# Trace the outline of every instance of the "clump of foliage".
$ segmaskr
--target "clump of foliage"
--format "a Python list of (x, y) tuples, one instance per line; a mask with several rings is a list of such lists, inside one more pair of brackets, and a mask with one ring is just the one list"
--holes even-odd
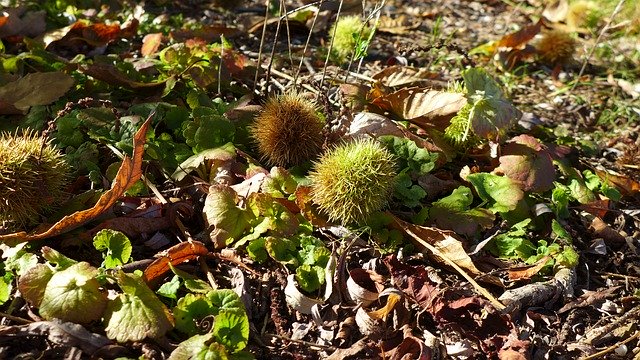
[(12, 134), (4, 134), (0, 136), (0, 198), (2, 202), (0, 209), (0, 222), (7, 222), (10, 227), (19, 227), (36, 223), (40, 216), (50, 211), (64, 199), (65, 195), (64, 189), (67, 185), (70, 172), (70, 168), (60, 151), (51, 145), (51, 143), (42, 137), (32, 132), (26, 132), (22, 135)]
[(520, 116), (520, 112), (504, 95), (499, 85), (484, 69), (476, 68), (470, 68), (463, 73), (465, 96), (468, 102), (451, 121), (450, 125), (445, 130), (445, 138), (458, 148), (467, 148), (483, 139), (495, 141), (500, 139)]
[(373, 34), (373, 29), (369, 27), (357, 16), (344, 16), (334, 23), (329, 31), (330, 36), (334, 36), (331, 40), (332, 56), (335, 61), (341, 63), (351, 58), (352, 54), (356, 54), (356, 58), (362, 56), (368, 45), (368, 42)]
[(561, 30), (552, 30), (545, 33), (542, 37), (536, 44), (536, 49), (541, 60), (546, 63), (553, 65), (566, 63), (570, 61), (576, 49), (576, 42), (569, 33)]
[(311, 160), (317, 156), (321, 149), (323, 141), (322, 130), (325, 122), (318, 112), (316, 105), (299, 94), (291, 93), (270, 98), (267, 102), (251, 128), (251, 133), (257, 144), (258, 150), (262, 156), (272, 164), (285, 167), (299, 164)]
[(396, 176), (396, 164), (391, 153), (374, 140), (366, 139), (342, 144), (322, 156), (310, 174), (313, 200), (319, 207), (321, 211), (328, 215), (329, 219), (344, 224), (360, 223), (367, 219), (372, 213), (381, 209), (386, 205), (394, 187), (394, 180)]

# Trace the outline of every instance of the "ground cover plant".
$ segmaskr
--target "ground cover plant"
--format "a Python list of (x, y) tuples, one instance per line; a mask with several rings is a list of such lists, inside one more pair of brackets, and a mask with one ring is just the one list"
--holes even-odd
[(0, 30), (0, 358), (135, 359), (640, 359), (640, 79), (640, 7), (633, 1), (329, 1), (214, 1), (2, 0)]

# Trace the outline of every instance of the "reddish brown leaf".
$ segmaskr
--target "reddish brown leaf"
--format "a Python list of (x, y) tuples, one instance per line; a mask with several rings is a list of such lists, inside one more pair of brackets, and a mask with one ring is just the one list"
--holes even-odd
[(295, 202), (298, 207), (303, 215), (311, 224), (315, 226), (320, 227), (326, 226), (327, 222), (326, 218), (322, 216), (311, 206), (312, 202), (311, 197), (311, 187), (307, 186), (298, 186), (295, 192)]
[(42, 40), (45, 47), (54, 46), (58, 48), (63, 48), (78, 52), (87, 51), (86, 44), (93, 48), (105, 46), (110, 43), (120, 38), (129, 37), (135, 34), (139, 22), (135, 20), (122, 27), (117, 24), (106, 24), (102, 23), (90, 24), (85, 21), (78, 21), (73, 24), (63, 28), (52, 31), (44, 35)]
[(151, 263), (144, 271), (143, 278), (150, 286), (159, 280), (160, 280), (163, 275), (170, 270), (169, 264), (175, 266), (184, 262), (198, 258), (209, 253), (205, 245), (200, 242), (195, 241), (191, 242), (183, 242), (175, 245), (159, 254), (158, 258)]
[(122, 195), (136, 182), (141, 178), (142, 172), (142, 161), (147, 131), (150, 125), (152, 114), (135, 134), (133, 141), (133, 145), (134, 149), (132, 158), (125, 156), (114, 180), (111, 189), (104, 193), (92, 208), (76, 212), (63, 218), (55, 224), (41, 232), (30, 234), (25, 232), (21, 232), (4, 235), (0, 235), (0, 242), (11, 243), (40, 240), (59, 235), (77, 228), (96, 218), (111, 208)]
[(552, 189), (556, 174), (551, 155), (546, 148), (538, 139), (528, 135), (520, 135), (510, 140), (503, 148), (503, 155), (499, 158), (500, 164), (499, 169), (508, 177), (522, 185), (522, 191), (543, 192)]
[(399, 289), (407, 296), (412, 299), (424, 309), (430, 310), (434, 300), (442, 290), (438, 286), (438, 284), (432, 281), (426, 268), (422, 266), (413, 266), (400, 262), (394, 255), (386, 257), (383, 261), (391, 275), (393, 285)]
[(619, 175), (606, 171), (595, 169), (596, 174), (601, 178), (612, 183), (623, 195), (628, 196), (635, 196), (640, 194), (640, 183), (624, 175)]
[(148, 56), (157, 52), (162, 43), (163, 37), (163, 33), (154, 33), (148, 34), (143, 38), (143, 44), (141, 48), (141, 54), (144, 56)]
[(523, 28), (513, 33), (507, 35), (502, 38), (496, 43), (495, 47), (499, 49), (500, 48), (520, 48), (527, 44), (531, 40), (540, 32), (544, 22), (543, 18), (541, 18), (536, 24), (523, 27)]
[(609, 205), (611, 201), (608, 199), (604, 199), (602, 200), (596, 200), (584, 205), (579, 205), (577, 209), (583, 210), (595, 216), (600, 218), (604, 218), (609, 211)]
[(545, 256), (534, 264), (533, 265), (518, 267), (513, 267), (508, 270), (508, 275), (510, 280), (517, 280), (528, 279), (534, 276), (545, 266), (547, 262), (552, 256)]

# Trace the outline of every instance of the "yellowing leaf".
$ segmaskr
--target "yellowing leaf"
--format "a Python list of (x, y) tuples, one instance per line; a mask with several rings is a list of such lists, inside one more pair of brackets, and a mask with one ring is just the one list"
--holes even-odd
[(42, 317), (49, 320), (54, 318), (58, 318), (64, 321), (80, 323), (87, 323), (101, 317), (107, 303), (107, 296), (106, 292), (100, 290), (100, 285), (95, 278), (98, 271), (86, 262), (80, 262), (62, 271), (54, 273), (46, 286), (40, 306), (39, 312)]
[(108, 338), (121, 342), (140, 341), (148, 337), (155, 338), (163, 336), (174, 324), (173, 316), (150, 288), (137, 276), (119, 271), (116, 275), (117, 281), (123, 292), (113, 300), (109, 302), (104, 316), (106, 325), (106, 334)]

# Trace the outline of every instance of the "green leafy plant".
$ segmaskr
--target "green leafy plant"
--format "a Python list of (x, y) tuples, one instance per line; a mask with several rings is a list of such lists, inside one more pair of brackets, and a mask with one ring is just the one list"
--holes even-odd
[(502, 258), (521, 260), (528, 264), (533, 264), (546, 257), (550, 257), (545, 266), (548, 270), (556, 264), (571, 268), (576, 266), (579, 259), (578, 255), (571, 245), (571, 239), (566, 231), (556, 220), (552, 220), (552, 232), (555, 238), (552, 242), (547, 239), (540, 239), (535, 242), (531, 240), (532, 235), (531, 230), (531, 219), (526, 219), (513, 225), (507, 232), (496, 235), (493, 239), (489, 249), (495, 255)]
[(129, 261), (132, 251), (132, 246), (130, 240), (121, 232), (108, 229), (103, 229), (96, 234), (93, 239), (93, 244), (97, 251), (103, 251), (103, 261), (102, 266), (108, 269), (123, 265)]
[(466, 98), (468, 102), (452, 120), (450, 125), (445, 130), (445, 138), (449, 139), (453, 144), (462, 147), (467, 147), (475, 143), (481, 138), (496, 141), (508, 130), (521, 114), (504, 95), (498, 84), (483, 68), (471, 68), (463, 72)]
[(314, 170), (309, 174), (312, 184), (312, 196), (313, 200), (331, 221), (337, 221), (343, 224), (361, 223), (374, 212), (384, 208), (392, 192), (396, 175), (396, 164), (391, 153), (376, 141), (364, 139), (342, 144), (324, 154), (314, 166)]
[(191, 336), (197, 335), (199, 331), (197, 325), (202, 319), (208, 316), (213, 316), (214, 324), (211, 330), (212, 339), (224, 348), (215, 350), (222, 351), (232, 354), (238, 352), (246, 347), (249, 335), (249, 322), (245, 308), (239, 296), (231, 290), (225, 289), (219, 290), (212, 290), (205, 294), (188, 294), (179, 300), (177, 306), (173, 309), (176, 320), (176, 329)]
[(419, 206), (421, 201), (427, 194), (425, 190), (414, 182), (414, 178), (428, 173), (434, 169), (438, 154), (432, 153), (425, 149), (418, 147), (416, 143), (410, 139), (393, 136), (382, 136), (378, 139), (387, 148), (394, 157), (399, 169), (398, 173), (395, 179), (393, 196), (400, 201), (403, 205), (411, 208)]

